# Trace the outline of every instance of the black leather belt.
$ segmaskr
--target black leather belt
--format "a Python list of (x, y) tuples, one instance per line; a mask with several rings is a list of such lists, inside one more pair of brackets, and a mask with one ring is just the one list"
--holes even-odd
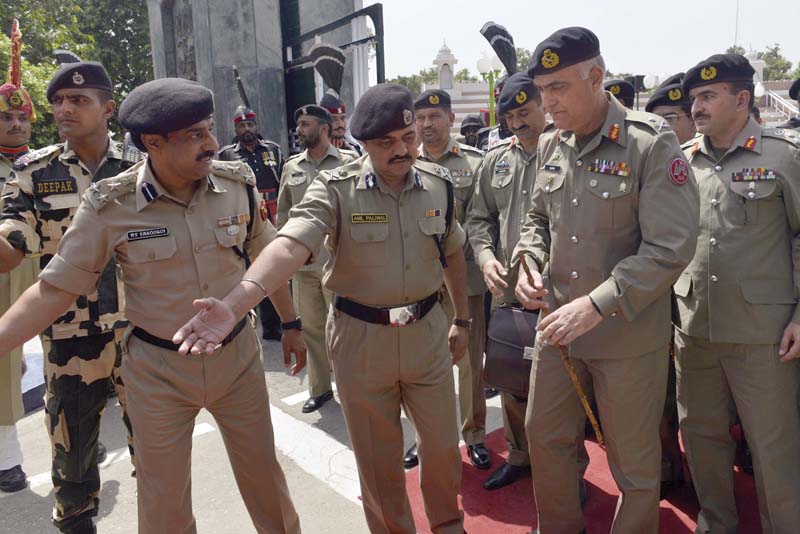
[[(164, 349), (177, 352), (181, 348), (179, 344), (172, 343), (171, 341), (154, 336), (142, 328), (134, 327), (132, 331), (132, 334), (141, 340)], [(222, 340), (221, 345), (224, 346), (231, 342), (242, 330), (244, 328), (247, 318), (245, 317), (235, 325), (230, 334)]]
[(438, 301), (440, 293), (436, 292), (422, 300), (408, 305), (397, 307), (376, 307), (364, 305), (344, 297), (336, 296), (334, 300), (334, 307), (346, 314), (366, 322), (390, 326), (404, 326), (423, 319)]

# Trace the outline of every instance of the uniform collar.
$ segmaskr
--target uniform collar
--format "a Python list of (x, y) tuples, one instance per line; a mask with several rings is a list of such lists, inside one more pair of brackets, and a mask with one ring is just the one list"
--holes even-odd
[[(762, 128), (751, 116), (745, 125), (735, 139), (732, 145), (723, 156), (723, 158), (738, 148), (754, 153), (761, 154), (762, 146)], [(696, 142), (692, 150), (692, 155), (699, 150), (713, 161), (717, 159), (713, 151), (710, 139), (707, 135), (702, 135)]]
[[(122, 149), (120, 144), (109, 138), (107, 150), (104, 159), (98, 167), (98, 169), (103, 166), (104, 162), (110, 160), (122, 160)], [(63, 146), (62, 151), (58, 158), (61, 162), (68, 162), (68, 160), (74, 160), (80, 162), (80, 160), (78, 156), (71, 147), (68, 141), (66, 141)]]
[(436, 162), (448, 155), (453, 155), (459, 157), (464, 157), (463, 151), (456, 140), (450, 135), (446, 149), (438, 158), (434, 158), (425, 148), (424, 144), (420, 143), (419, 149), (420, 157), (432, 162)]
[[(339, 150), (331, 143), (330, 143), (325, 154), (322, 158), (318, 163), (319, 165), (329, 157), (333, 157), (338, 161), (342, 161), (342, 156)], [(309, 149), (304, 149), (297, 158), (298, 162), (305, 161), (312, 162), (309, 156)]]
[[(140, 211), (151, 204), (160, 197), (163, 196), (177, 200), (170, 196), (157, 179), (148, 159), (146, 164), (142, 165), (138, 172), (135, 191), (136, 201), (136, 210)], [(200, 184), (195, 193), (194, 198), (198, 198), (198, 193), (201, 195), (208, 191), (216, 193), (223, 193), (227, 191), (218, 180), (217, 181), (210, 175), (205, 179), (200, 181)]]
[[(598, 132), (586, 145), (581, 152), (584, 154), (590, 152), (596, 148), (600, 143), (603, 137), (623, 147), (627, 146), (627, 132), (625, 126), (625, 122), (629, 110), (623, 106), (614, 98), (613, 99), (607, 92), (606, 97), (609, 104), (608, 110), (603, 124)], [(577, 150), (577, 140), (574, 132), (568, 131), (560, 131), (558, 135), (561, 142), (566, 144), (572, 148)]]
[[(388, 194), (390, 191), (383, 181), (379, 179), (377, 173), (373, 170), (370, 158), (366, 157), (362, 166), (361, 172), (355, 189), (366, 190), (377, 188), (383, 192)], [(420, 171), (413, 165), (407, 175), (407, 180), (403, 192), (414, 187), (424, 190), (428, 190), (425, 184)]]

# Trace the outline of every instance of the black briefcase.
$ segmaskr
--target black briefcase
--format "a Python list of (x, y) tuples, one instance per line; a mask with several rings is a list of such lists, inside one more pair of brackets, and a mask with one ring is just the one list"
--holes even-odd
[(505, 306), (493, 310), (488, 327), (488, 336), (485, 352), (484, 382), (503, 392), (511, 394), (519, 398), (526, 398), (529, 390), (529, 379), (536, 332), (535, 328), (538, 318), (538, 312)]

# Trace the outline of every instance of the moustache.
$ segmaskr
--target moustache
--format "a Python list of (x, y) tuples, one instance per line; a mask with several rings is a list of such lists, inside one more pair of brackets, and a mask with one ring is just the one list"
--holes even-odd
[(6, 133), (9, 135), (25, 133), (24, 132), (22, 129), (18, 129), (14, 128), (16, 129), (12, 129)]
[(210, 151), (206, 151), (199, 155), (196, 159), (196, 161), (201, 161), (202, 159), (209, 158), (213, 158), (215, 154), (215, 153)]
[(706, 114), (694, 114), (696, 115), (692, 115), (693, 120), (704, 119), (709, 119), (710, 117)]
[(400, 162), (411, 161), (411, 157), (409, 156), (404, 156), (400, 157), (395, 157), (393, 158), (389, 161), (390, 165), (391, 163)]
[(531, 128), (530, 127), (526, 125), (524, 125), (510, 130), (514, 133), (519, 133), (527, 131)]

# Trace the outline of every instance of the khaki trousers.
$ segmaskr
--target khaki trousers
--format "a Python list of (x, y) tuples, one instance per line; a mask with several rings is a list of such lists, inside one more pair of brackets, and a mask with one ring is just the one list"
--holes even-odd
[(192, 434), (199, 409), (205, 408), (214, 416), (224, 441), (238, 487), (257, 532), (267, 534), (300, 533), (299, 520), (290, 498), (283, 472), (276, 458), (267, 391), (261, 357), (261, 346), (253, 324), (248, 324), (232, 342), (208, 356), (187, 356), (149, 344), (131, 335), (126, 339), (122, 371), (128, 394), (128, 409), (135, 432), (139, 534), (188, 534), (197, 532), (191, 502), (191, 464)]
[(447, 340), (448, 322), (441, 306), (436, 305), (422, 320), (406, 326), (393, 327), (367, 323), (332, 308), (327, 325), (327, 338), (340, 400), (357, 462), (366, 519), (371, 534), (414, 534), (416, 530), (405, 486), (406, 482), (402, 459), (404, 453), (400, 410), (402, 405), (416, 428), (420, 469), (420, 483), (427, 517), (433, 533), (463, 534), (463, 516), (457, 500), (461, 479), (461, 460), (458, 441), (453, 373)]
[[(659, 424), (665, 401), (668, 359), (667, 346), (660, 350), (631, 358), (572, 360), (579, 378), (588, 393), (590, 382), (595, 395), (607, 447), (609, 465), (620, 492), (611, 533), (647, 534), (658, 532), (661, 451), (659, 433)], [(576, 443), (584, 437), (586, 416), (572, 382), (556, 348), (547, 346), (543, 348), (535, 358), (532, 366), (526, 425), (540, 530), (544, 533), (570, 534), (580, 532), (585, 526), (579, 498), (578, 483), (582, 467)]]
[[(486, 327), (483, 295), (468, 297), (470, 317), (473, 319), (467, 352), (457, 364), (459, 385), (458, 394), (459, 409), (461, 418), (461, 434), (466, 445), (474, 445), (485, 440), (486, 404), (483, 382), (483, 366), (486, 332)], [(446, 291), (442, 305), (448, 320), (447, 329), (455, 316), (454, 308)]]
[(739, 526), (733, 487), (733, 466), (736, 446), (729, 429), (734, 417), (734, 406), (740, 417), (753, 457), (755, 478), (762, 529), (766, 533), (797, 533), (800, 523), (800, 462), (797, 457), (800, 440), (800, 416), (797, 405), (800, 365), (797, 359), (787, 363), (780, 363), (777, 345), (754, 345), (715, 343), (675, 331), (678, 408), (681, 432), (701, 508), (696, 533), (736, 533)]
[(332, 293), (322, 286), (322, 272), (318, 270), (312, 271), (299, 271), (294, 274), (292, 287), (295, 305), (303, 324), (303, 336), (308, 349), (307, 360), (309, 395), (313, 397), (319, 396), (331, 390), (331, 367), (325, 340), (325, 325)]

